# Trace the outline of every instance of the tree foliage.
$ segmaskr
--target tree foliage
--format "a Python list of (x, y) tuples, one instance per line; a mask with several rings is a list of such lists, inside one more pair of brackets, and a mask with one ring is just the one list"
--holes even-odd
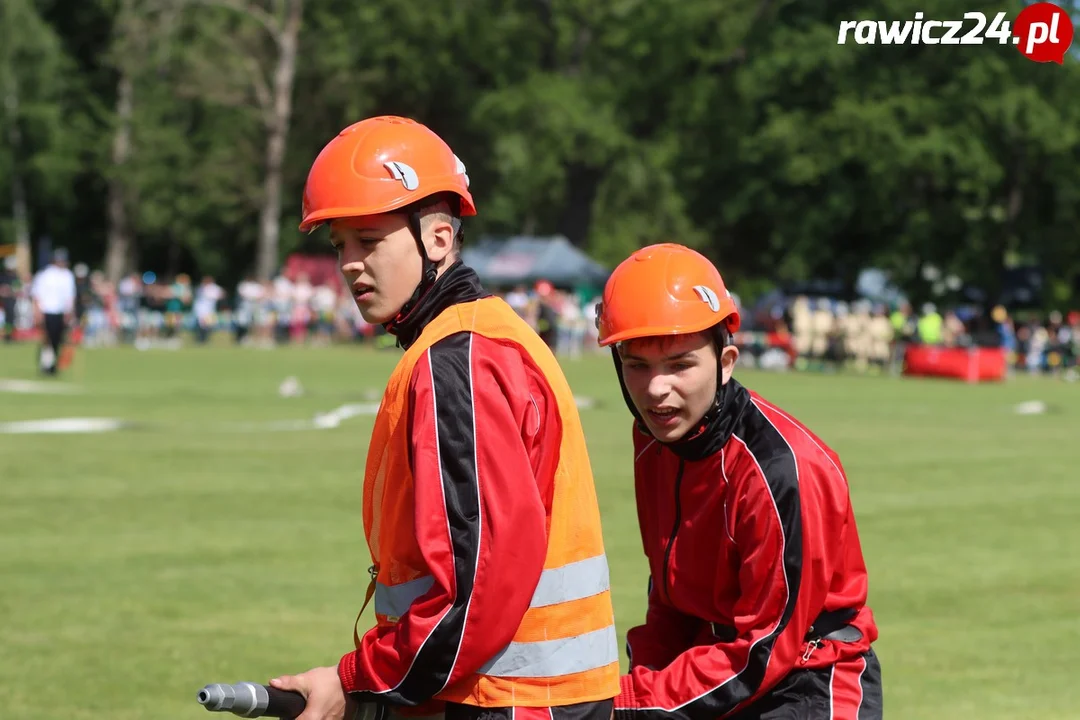
[[(1004, 269), (1013, 264), (1040, 265), (1052, 281), (1048, 303), (1080, 302), (1080, 69), (1071, 55), (1062, 66), (1029, 62), (1011, 45), (862, 45), (836, 42), (842, 20), (909, 20), (926, 6), (913, 0), (305, 0), (279, 160), (280, 208), (271, 202), (276, 79), (290, 4), (300, 0), (6, 0), (0, 90), (0, 242), (15, 242), (23, 198), (26, 233), (67, 244), (78, 259), (100, 265), (117, 230), (111, 197), (123, 207), (131, 243), (128, 265), (172, 272), (212, 273), (232, 281), (244, 273), (266, 272), (293, 249), (319, 242), (298, 234), (300, 190), (318, 149), (346, 124), (379, 113), (402, 114), (429, 123), (467, 163), (480, 212), (469, 228), (476, 233), (562, 233), (608, 264), (647, 242), (678, 241), (703, 249), (738, 288), (834, 277), (851, 285), (861, 268), (883, 267), (917, 297), (925, 288), (922, 269), (930, 265), (997, 294)], [(932, 15), (960, 19), (971, 4), (947, 0)], [(998, 2), (979, 9), (1015, 18), (1021, 4)], [(128, 124), (130, 154), (116, 157), (117, 134)], [(269, 247), (271, 267), (257, 265), (259, 247)], [(130, 81), (130, 114), (118, 100)]]

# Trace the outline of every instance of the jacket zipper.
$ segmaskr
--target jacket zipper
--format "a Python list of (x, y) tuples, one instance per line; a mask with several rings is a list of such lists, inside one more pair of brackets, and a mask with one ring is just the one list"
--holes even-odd
[(681, 521), (681, 506), (680, 493), (684, 470), (684, 460), (680, 459), (675, 484), (675, 517), (673, 526), (669, 540), (665, 550), (663, 565), (663, 572), (662, 587), (669, 603), (671, 602), (671, 598), (669, 588), (669, 564), (672, 547), (678, 531)]

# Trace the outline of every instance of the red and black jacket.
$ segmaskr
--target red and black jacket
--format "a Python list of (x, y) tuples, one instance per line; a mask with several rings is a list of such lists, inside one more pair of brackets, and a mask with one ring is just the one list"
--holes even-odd
[[(785, 412), (731, 379), (720, 392), (720, 411), (708, 430), (708, 453), (700, 457), (658, 442), (634, 424), (635, 480), (640, 530), (651, 573), (645, 624), (629, 630), (627, 642), (632, 670), (621, 679), (621, 693), (614, 706), (618, 720), (724, 717), (766, 693), (794, 669), (823, 667), (867, 653), (878, 632), (867, 602), (867, 575), (844, 471), (837, 455), (809, 430)], [(816, 641), (812, 626), (838, 617), (860, 631), (861, 639), (853, 642)]]
[[(392, 631), (373, 630), (364, 635), (360, 648), (343, 656), (338, 667), (343, 689), (398, 706), (417, 706), (430, 713), (441, 711), (443, 704), (431, 700), (448, 683), (477, 669), (508, 643), (526, 611), (543, 568), (547, 544), (546, 518), (551, 506), (557, 457), (549, 449), (559, 447), (563, 431), (557, 400), (545, 376), (518, 346), (470, 333), (458, 333), (435, 343), (415, 366), (409, 388), (412, 473), (416, 479), (416, 530), (445, 562), (440, 571), (456, 579), (456, 589), (410, 607)], [(487, 296), (472, 268), (456, 262), (417, 303), (407, 317), (395, 319), (390, 328), (408, 348), (433, 318), (452, 305)], [(447, 541), (446, 526), (454, 528), (453, 543)], [(482, 472), (476, 458), (488, 459)]]

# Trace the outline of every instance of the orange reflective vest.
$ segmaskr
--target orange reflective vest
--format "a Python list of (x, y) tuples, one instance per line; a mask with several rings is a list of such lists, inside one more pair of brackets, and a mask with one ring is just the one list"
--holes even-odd
[[(584, 436), (574, 398), (558, 363), (550, 350), (504, 301), (491, 297), (452, 306), (433, 319), (399, 362), (388, 383), (372, 435), (364, 483), (364, 525), (376, 575), (374, 594), (378, 633), (394, 626), (415, 602), (421, 602), (435, 581), (417, 540), (410, 439), (409, 386), (418, 362), (435, 344), (463, 331), (505, 344), (512, 343), (543, 374), (557, 403), (562, 429), (558, 455), (548, 527), (546, 553), (542, 573), (511, 642), (474, 672), (457, 679), (453, 675), (433, 699), (486, 707), (550, 707), (614, 698), (619, 692), (618, 651), (600, 517)], [(484, 628), (465, 625), (464, 632), (484, 632)], [(469, 380), (478, 384), (492, 379), (479, 376)]]

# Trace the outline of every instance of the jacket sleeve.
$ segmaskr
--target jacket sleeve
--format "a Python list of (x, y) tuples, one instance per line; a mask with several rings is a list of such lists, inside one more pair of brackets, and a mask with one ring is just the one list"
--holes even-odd
[(742, 558), (739, 580), (741, 594), (734, 607), (735, 641), (690, 647), (662, 669), (654, 670), (639, 666), (621, 678), (621, 691), (615, 702), (616, 720), (711, 720), (722, 717), (765, 692), (796, 667), (810, 623), (809, 611), (815, 591), (800, 592), (800, 588), (828, 588), (828, 577), (823, 548), (821, 557), (804, 558), (803, 533), (816, 531), (804, 526), (795, 457), (790, 454), (779, 454), (753, 462), (754, 470), (747, 472), (736, 490), (737, 518), (732, 532)]
[(359, 649), (344, 656), (338, 666), (343, 689), (396, 705), (415, 706), (430, 700), (445, 687), (477, 671), (510, 642), (528, 608), (542, 571), (546, 552), (546, 512), (522, 429), (528, 409), (513, 401), (529, 388), (520, 354), (475, 334), (462, 332), (445, 338), (432, 346), (416, 366), (411, 387), (411, 446), (415, 493), (415, 523), (418, 545), (434, 581), (429, 591), (418, 597), (394, 625), (373, 628), (362, 637)]
[(627, 634), (627, 652), (631, 671), (639, 666), (653, 670), (662, 669), (678, 656), (678, 648), (686, 647), (694, 633), (696, 621), (668, 605), (654, 586), (653, 579), (650, 575), (648, 582), (648, 607), (644, 624), (630, 629)]

